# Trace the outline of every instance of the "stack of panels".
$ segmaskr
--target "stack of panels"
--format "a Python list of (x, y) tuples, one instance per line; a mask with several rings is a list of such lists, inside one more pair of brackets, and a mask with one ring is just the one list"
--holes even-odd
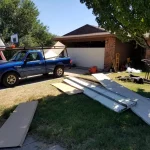
[(114, 92), (122, 95), (129, 98), (133, 101), (137, 102), (137, 104), (130, 109), (137, 115), (144, 121), (148, 124), (150, 125), (150, 100), (134, 92), (119, 84), (113, 81), (108, 77), (105, 75), (101, 73), (96, 73), (98, 74), (93, 74), (94, 77), (106, 88)]
[[(114, 101), (113, 101), (107, 97), (104, 96), (99, 94), (99, 93), (95, 91), (90, 89), (87, 87), (76, 82), (71, 80), (72, 79), (64, 79), (64, 82), (72, 86), (81, 90), (83, 90), (83, 93), (89, 97), (99, 102), (108, 108), (114, 111), (119, 113), (127, 109), (126, 108), (126, 107)], [(77, 79), (76, 77), (75, 79)]]
[(106, 89), (100, 86), (96, 85), (92, 83), (92, 85), (90, 82), (83, 80), (81, 80), (77, 78), (72, 77), (68, 77), (69, 79), (85, 87), (89, 88), (89, 89), (94, 91), (95, 92), (96, 92), (101, 95), (109, 99), (111, 99), (111, 100), (116, 102), (128, 108), (132, 107), (132, 106), (136, 105), (136, 102), (132, 101), (131, 99), (127, 98), (126, 97), (119, 94), (116, 94), (116, 93)]

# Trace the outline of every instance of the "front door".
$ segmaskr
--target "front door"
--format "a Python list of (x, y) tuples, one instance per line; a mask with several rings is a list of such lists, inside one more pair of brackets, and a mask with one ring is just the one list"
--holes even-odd
[(24, 76), (30, 76), (34, 75), (43, 74), (45, 73), (45, 61), (40, 59), (40, 57), (38, 53), (36, 52), (32, 52), (31, 54), (30, 52), (26, 58), (26, 60), (23, 66), (22, 67), (23, 72)]

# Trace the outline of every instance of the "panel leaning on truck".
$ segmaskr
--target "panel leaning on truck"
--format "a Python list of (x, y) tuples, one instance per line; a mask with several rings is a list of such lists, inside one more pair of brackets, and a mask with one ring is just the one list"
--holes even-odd
[(70, 67), (70, 65), (71, 61), (69, 57), (61, 56), (54, 57), (47, 59), (45, 59), (44, 52), (44, 50), (21, 50), (14, 54), (14, 56), (8, 61), (4, 61), (0, 62), (0, 82), (6, 87), (11, 87), (16, 86), (19, 82), (19, 78), (22, 78), (35, 75), (43, 74), (43, 75), (53, 72), (54, 76), (57, 77), (62, 77), (64, 73), (64, 68), (66, 67)]

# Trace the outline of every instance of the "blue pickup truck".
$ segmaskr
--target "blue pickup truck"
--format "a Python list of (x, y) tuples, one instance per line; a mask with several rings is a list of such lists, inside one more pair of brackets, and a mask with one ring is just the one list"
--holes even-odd
[(45, 59), (44, 55), (42, 50), (26, 50), (22, 51), (18, 51), (9, 61), (1, 61), (0, 64), (0, 82), (6, 87), (12, 87), (16, 86), (19, 82), (19, 79), (22, 78), (35, 75), (41, 74), (45, 75), (51, 72), (53, 72), (54, 76), (57, 77), (62, 77), (64, 73), (64, 68), (70, 66), (71, 61), (69, 57), (58, 57), (47, 59)]

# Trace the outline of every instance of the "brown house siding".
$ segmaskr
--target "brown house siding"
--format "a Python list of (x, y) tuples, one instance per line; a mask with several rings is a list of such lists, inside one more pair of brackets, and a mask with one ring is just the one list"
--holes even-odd
[(127, 58), (131, 57), (132, 52), (132, 48), (130, 44), (126, 43), (122, 43), (118, 38), (116, 41), (116, 49), (115, 54), (118, 53), (120, 54), (120, 63), (119, 61), (120, 65), (121, 65), (127, 62)]
[(119, 53), (120, 55), (119, 63), (120, 67), (121, 65), (126, 63), (128, 57), (129, 58), (131, 56), (132, 52), (132, 48), (130, 44), (123, 43), (118, 39), (114, 37), (108, 37), (110, 38), (106, 38), (105, 43), (105, 53), (104, 66), (105, 70), (109, 71), (109, 70), (112, 65), (112, 59), (116, 59), (116, 53)]
[(145, 57), (146, 59), (150, 59), (150, 49), (147, 49), (146, 52), (146, 56)]
[[(145, 55), (146, 53), (145, 57), (146, 59), (150, 59), (150, 49), (146, 49), (146, 51)], [(150, 40), (148, 40), (148, 44), (150, 45)]]
[(105, 53), (104, 64), (104, 68), (105, 70), (109, 70), (111, 68), (112, 64), (112, 60), (114, 57), (116, 46), (116, 38), (114, 37), (108, 37), (110, 38), (106, 38), (105, 41)]

